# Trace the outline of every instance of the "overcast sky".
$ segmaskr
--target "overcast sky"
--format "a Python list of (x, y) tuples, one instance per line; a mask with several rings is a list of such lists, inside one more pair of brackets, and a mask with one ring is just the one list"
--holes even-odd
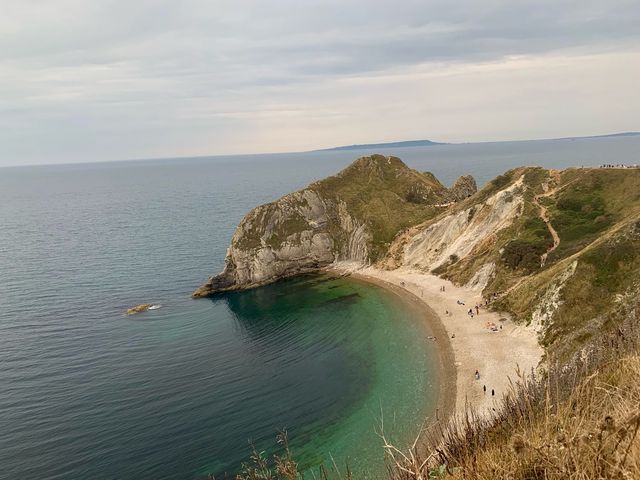
[(640, 129), (640, 0), (538, 0), (526, 2), (511, 0), (404, 1), (222, 0), (0, 0), (0, 165), (71, 162), (217, 154), (298, 151), (346, 144), (421, 139), (454, 142), (537, 138), (597, 134)]

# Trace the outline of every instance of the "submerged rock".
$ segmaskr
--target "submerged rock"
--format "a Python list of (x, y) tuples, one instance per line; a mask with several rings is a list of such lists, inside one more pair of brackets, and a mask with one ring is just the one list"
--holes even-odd
[(127, 315), (131, 315), (143, 312), (149, 310), (152, 306), (153, 308), (153, 304), (140, 304), (131, 308), (127, 309), (126, 313)]

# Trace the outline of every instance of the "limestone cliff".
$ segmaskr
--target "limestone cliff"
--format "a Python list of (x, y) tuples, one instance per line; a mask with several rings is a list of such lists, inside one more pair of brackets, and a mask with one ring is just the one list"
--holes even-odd
[(640, 169), (572, 169), (557, 171), (533, 167), (513, 169), (496, 178), (478, 192), (448, 208), (439, 215), (409, 229), (397, 236), (378, 266), (389, 269), (404, 268), (433, 273), (481, 292), (500, 310), (510, 312), (521, 322), (534, 324), (540, 333), (542, 344), (559, 357), (572, 355), (598, 336), (621, 327), (622, 312), (640, 289)]
[(224, 271), (210, 279), (192, 294), (196, 298), (219, 292), (248, 288), (324, 267), (336, 261), (345, 260), (366, 264), (377, 260), (385, 254), (391, 242), (398, 233), (439, 214), (443, 207), (469, 195), (475, 190), (475, 182), (472, 177), (464, 177), (458, 180), (452, 189), (447, 189), (431, 173), (421, 173), (406, 166), (399, 158), (375, 155), (361, 158), (336, 175), (315, 183), (300, 191), (289, 194), (274, 202), (257, 207), (246, 215), (235, 232), (226, 256)]

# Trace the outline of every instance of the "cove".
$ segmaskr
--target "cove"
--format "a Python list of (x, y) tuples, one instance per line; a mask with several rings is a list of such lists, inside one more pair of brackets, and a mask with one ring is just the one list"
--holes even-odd
[[(221, 446), (216, 444), (216, 455), (200, 472), (233, 472), (248, 452), (247, 437), (251, 440), (259, 451), (273, 453), (277, 431), (286, 428), (294, 455), (303, 470), (316, 467), (323, 462), (328, 466), (334, 461), (343, 472), (348, 468), (364, 477), (378, 476), (384, 469), (381, 441), (375, 430), (383, 416), (386, 434), (402, 445), (410, 443), (425, 419), (434, 410), (438, 394), (437, 359), (434, 345), (426, 338), (430, 333), (416, 312), (394, 293), (359, 280), (326, 276), (306, 276), (247, 291), (222, 295), (209, 301), (215, 306), (225, 305), (235, 320), (227, 326), (232, 328), (236, 339), (228, 354), (234, 358), (234, 382), (221, 384), (217, 392), (219, 402), (225, 399), (217, 413), (219, 432), (227, 432)], [(215, 374), (225, 376), (224, 371)]]
[[(305, 276), (246, 291), (193, 301), (184, 294), (170, 296), (160, 309), (128, 317), (105, 301), (101, 311), (54, 320), (49, 312), (32, 319), (30, 326), (38, 335), (25, 335), (21, 322), (3, 324), (5, 336), (23, 338), (1, 354), (13, 358), (4, 374), (7, 387), (0, 391), (2, 418), (0, 461), (8, 478), (33, 478), (203, 479), (211, 472), (218, 478), (235, 473), (251, 453), (249, 441), (268, 455), (274, 452), (278, 430), (287, 429), (294, 456), (304, 470), (335, 460), (343, 472), (346, 464), (361, 478), (378, 477), (383, 467), (381, 442), (374, 430), (383, 412), (386, 432), (401, 445), (410, 442), (425, 418), (433, 412), (438, 393), (437, 358), (434, 344), (425, 338), (430, 335), (414, 311), (394, 293), (354, 279), (324, 276)], [(73, 304), (82, 305), (80, 297)]]

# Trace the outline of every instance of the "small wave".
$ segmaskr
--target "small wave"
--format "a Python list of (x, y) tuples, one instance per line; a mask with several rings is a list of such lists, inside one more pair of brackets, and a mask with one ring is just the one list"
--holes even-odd
[(148, 310), (154, 310), (158, 309), (162, 307), (162, 305), (153, 305), (149, 307)]

